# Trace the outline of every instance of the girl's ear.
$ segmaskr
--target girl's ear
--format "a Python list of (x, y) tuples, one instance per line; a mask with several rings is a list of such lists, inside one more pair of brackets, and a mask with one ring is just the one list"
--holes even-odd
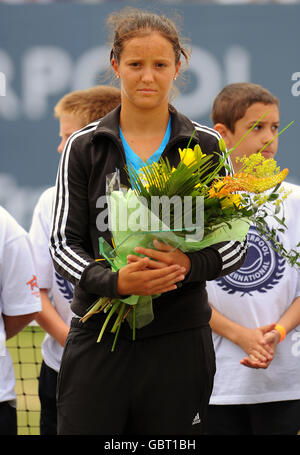
[(180, 60), (176, 67), (175, 74), (173, 79), (176, 80), (178, 75), (181, 64), (181, 62)]
[(118, 65), (114, 57), (113, 59), (112, 57), (111, 61), (111, 65), (116, 76), (117, 78), (121, 77), (119, 75), (118, 69)]

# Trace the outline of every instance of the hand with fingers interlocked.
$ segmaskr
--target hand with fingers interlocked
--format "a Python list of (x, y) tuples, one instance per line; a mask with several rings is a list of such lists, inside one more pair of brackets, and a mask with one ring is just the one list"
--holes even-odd
[[(154, 239), (153, 244), (155, 249), (138, 247), (135, 248), (135, 252), (149, 258), (148, 267), (155, 269), (163, 268), (167, 266), (178, 265), (185, 269), (185, 275), (189, 272), (190, 268), (190, 261), (189, 257), (177, 248)], [(127, 256), (128, 263), (136, 262), (142, 259), (140, 256), (132, 255)]]
[(178, 249), (160, 242), (154, 239), (154, 245), (155, 249), (136, 247), (135, 252), (144, 256), (143, 257), (132, 254), (127, 257), (127, 261), (128, 265), (119, 270), (118, 283), (118, 291), (120, 295), (134, 294), (137, 295), (150, 295), (159, 294), (173, 290), (177, 288), (179, 282), (183, 281), (190, 268), (190, 261), (188, 257)]
[(240, 338), (239, 343), (240, 347), (245, 351), (248, 356), (244, 357), (241, 361), (241, 364), (250, 368), (267, 368), (273, 359), (276, 346), (278, 342), (276, 332), (274, 330), (276, 323), (271, 324), (253, 329), (245, 328), (244, 326), (243, 334)]

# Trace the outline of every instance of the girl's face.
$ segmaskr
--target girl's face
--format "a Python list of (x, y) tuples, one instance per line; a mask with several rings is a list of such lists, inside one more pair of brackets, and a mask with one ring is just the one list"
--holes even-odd
[(167, 106), (170, 92), (174, 78), (176, 77), (180, 67), (180, 61), (176, 66), (174, 49), (168, 40), (158, 33), (152, 31), (149, 35), (132, 38), (125, 43), (120, 58), (119, 65), (113, 58), (111, 62), (116, 75), (121, 79), (121, 88), (122, 104), (126, 103), (142, 109), (152, 109), (161, 106)]

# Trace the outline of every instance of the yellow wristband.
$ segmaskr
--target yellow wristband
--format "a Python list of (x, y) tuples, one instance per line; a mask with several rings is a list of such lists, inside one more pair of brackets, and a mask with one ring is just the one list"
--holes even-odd
[(286, 331), (284, 327), (278, 324), (276, 324), (275, 329), (276, 330), (279, 332), (280, 336), (280, 340), (279, 342), (283, 341), (286, 336)]

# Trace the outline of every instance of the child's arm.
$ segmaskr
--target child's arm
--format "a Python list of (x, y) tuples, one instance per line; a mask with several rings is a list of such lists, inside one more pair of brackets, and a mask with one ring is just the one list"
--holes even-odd
[[(274, 322), (274, 326), (279, 325), (283, 328), (286, 334), (288, 333), (300, 324), (300, 295), (294, 299), (294, 300), (290, 306), (287, 310), (281, 317), (276, 324)], [(264, 342), (272, 348), (275, 353), (276, 347), (281, 340), (281, 333), (274, 327), (274, 329), (264, 334)], [(240, 362), (244, 365), (250, 367), (252, 366), (252, 361), (247, 356)]]
[(63, 320), (57, 312), (53, 306), (49, 298), (47, 289), (40, 289), (40, 293), (42, 304), (42, 310), (35, 319), (39, 325), (57, 341), (60, 345), (64, 347), (67, 336), (69, 331), (69, 327)]
[[(286, 334), (288, 333), (300, 324), (300, 295), (294, 299), (294, 300), (290, 306), (284, 314), (280, 318), (276, 324), (284, 328)], [(281, 340), (281, 335), (279, 331), (275, 328), (270, 332), (265, 334), (264, 338), (265, 342), (273, 346), (273, 350)]]
[[(212, 311), (212, 316), (210, 321), (210, 325), (213, 331), (219, 335), (221, 335), (240, 347), (248, 356), (249, 360), (246, 366), (254, 368), (266, 368), (269, 364), (273, 357), (273, 350), (269, 345), (264, 342), (264, 334), (268, 332), (274, 328), (276, 324), (272, 324), (253, 329), (245, 327), (229, 319), (217, 310), (211, 305)], [(244, 365), (243, 361), (240, 362)]]
[(31, 313), (22, 315), (10, 316), (3, 314), (3, 318), (5, 327), (6, 339), (12, 338), (12, 337), (16, 335), (32, 321), (38, 313), (39, 312), (34, 312), (36, 313)]

